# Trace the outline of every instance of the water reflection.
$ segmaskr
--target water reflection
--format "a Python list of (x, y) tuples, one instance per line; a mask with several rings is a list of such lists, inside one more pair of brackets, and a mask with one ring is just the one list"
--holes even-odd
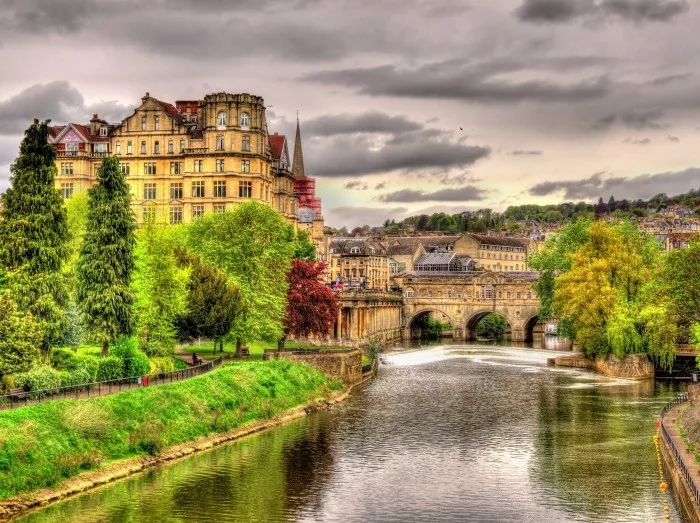
[[(379, 378), (332, 411), (316, 414), (296, 423), (118, 483), (30, 515), (26, 521), (548, 521), (661, 521), (664, 514), (652, 438), (656, 413), (675, 391), (668, 386), (650, 381), (639, 383), (613, 380), (580, 370), (548, 368), (546, 362), (552, 351), (443, 344), (426, 350), (400, 351), (386, 357)], [(672, 508), (671, 521), (680, 521)]]

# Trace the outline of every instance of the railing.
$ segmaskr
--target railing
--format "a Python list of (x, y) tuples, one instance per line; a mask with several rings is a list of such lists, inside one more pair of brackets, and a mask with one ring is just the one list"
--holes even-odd
[(159, 385), (180, 381), (204, 374), (218, 367), (230, 357), (221, 356), (215, 360), (196, 366), (180, 370), (148, 376), (141, 376), (55, 388), (38, 390), (0, 396), (0, 410), (12, 409), (59, 399), (82, 399), (108, 395), (129, 390), (150, 386)]
[(58, 159), (59, 158), (105, 158), (109, 156), (109, 152), (105, 151), (97, 151), (93, 152), (85, 151), (57, 151), (56, 155)]
[(694, 478), (690, 473), (680, 453), (664, 424), (664, 416), (673, 408), (688, 401), (688, 393), (682, 393), (663, 408), (660, 415), (661, 420), (660, 425), (660, 431), (670, 450), (678, 467), (684, 478), (693, 496), (695, 503), (700, 507), (700, 489), (696, 483)]
[(207, 147), (199, 147), (195, 148), (186, 148), (185, 150), (185, 154), (200, 154), (205, 153), (209, 150), (208, 149)]

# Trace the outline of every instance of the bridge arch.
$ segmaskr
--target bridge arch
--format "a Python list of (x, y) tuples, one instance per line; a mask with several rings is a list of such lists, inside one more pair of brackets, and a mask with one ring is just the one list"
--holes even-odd
[(532, 343), (536, 341), (541, 342), (542, 338), (544, 334), (544, 326), (540, 322), (539, 316), (535, 314), (528, 319), (524, 322), (523, 331), (523, 341), (527, 343)]
[(477, 339), (476, 327), (483, 318), (489, 314), (495, 314), (502, 317), (508, 324), (505, 334), (505, 339), (512, 339), (512, 334), (514, 327), (514, 323), (508, 315), (498, 310), (488, 309), (484, 309), (476, 312), (472, 312), (468, 317), (465, 324), (466, 341), (473, 341)]
[(441, 316), (437, 319), (448, 322), (452, 325), (453, 329), (458, 327), (451, 315), (448, 314), (439, 308), (433, 307), (428, 307), (415, 312), (407, 322), (406, 322), (404, 334), (404, 339), (419, 339), (421, 336), (421, 329), (417, 325), (418, 322), (427, 316), (437, 313)]

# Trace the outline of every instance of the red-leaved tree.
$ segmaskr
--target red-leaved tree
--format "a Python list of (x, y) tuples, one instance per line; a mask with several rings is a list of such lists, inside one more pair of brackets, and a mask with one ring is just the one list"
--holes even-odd
[(309, 261), (294, 260), (287, 278), (289, 286), (285, 319), (285, 330), (287, 335), (292, 335), (299, 338), (304, 338), (315, 335), (324, 336), (329, 333), (337, 316), (338, 308), (338, 300), (333, 291), (322, 282), (322, 276), (326, 264)]

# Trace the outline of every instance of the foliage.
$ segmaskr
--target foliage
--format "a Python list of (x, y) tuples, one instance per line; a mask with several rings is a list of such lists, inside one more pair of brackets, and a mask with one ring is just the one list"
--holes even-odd
[(96, 375), (100, 360), (96, 357), (91, 355), (82, 355), (78, 354), (73, 350), (65, 348), (54, 348), (51, 353), (50, 362), (53, 367), (60, 371), (64, 371), (75, 372), (80, 370), (84, 370), (90, 378), (90, 382), (95, 381)]
[(121, 334), (131, 333), (133, 325), (132, 310), (134, 298), (130, 285), (132, 272), (134, 268), (135, 223), (130, 207), (130, 191), (124, 175), (121, 171), (117, 157), (106, 158), (98, 171), (97, 184), (88, 190), (88, 208), (87, 228), (77, 263), (77, 302), (84, 316), (87, 329), (103, 346), (103, 354), (107, 352), (108, 344), (113, 341)]
[(437, 340), (441, 338), (443, 330), (450, 329), (453, 327), (450, 323), (446, 323), (434, 318), (429, 314), (427, 314), (418, 319), (415, 326), (421, 330), (421, 339)]
[(299, 338), (305, 338), (311, 336), (325, 336), (329, 333), (338, 314), (338, 300), (335, 294), (322, 280), (325, 264), (311, 261), (305, 261), (293, 260), (287, 279), (289, 290), (287, 297), (287, 308), (285, 318), (285, 332)]
[(150, 368), (150, 363), (147, 356), (139, 349), (138, 339), (134, 336), (126, 336), (122, 335), (110, 347), (110, 355), (120, 358), (123, 362), (123, 377), (127, 378), (146, 375)]
[(237, 206), (234, 211), (206, 215), (189, 225), (187, 232), (187, 244), (192, 252), (198, 255), (205, 261), (222, 269), (239, 288), (241, 297), (241, 312), (233, 326), (232, 333), (238, 340), (265, 339), (281, 339), (284, 331), (283, 325), (287, 291), (286, 275), (289, 269), (294, 251), (294, 233), (291, 225), (284, 223), (280, 215), (271, 208), (254, 200)]
[(312, 242), (310, 241), (308, 232), (299, 229), (296, 234), (295, 242), (294, 246), (293, 259), (307, 261), (316, 261), (316, 248)]
[(667, 301), (674, 321), (681, 328), (683, 337), (687, 339), (690, 334), (691, 325), (700, 323), (700, 238), (691, 242), (688, 248), (674, 250), (669, 253), (662, 268), (657, 277), (658, 282), (657, 295)]
[(7, 290), (0, 297), (0, 376), (9, 375), (28, 371), (33, 363), (39, 358), (42, 335), (36, 323), (31, 315), (19, 312), (16, 304)]
[(307, 366), (283, 361), (247, 362), (226, 366), (190, 380), (91, 399), (56, 401), (0, 413), (0, 476), (0, 498), (6, 498), (24, 492), (55, 485), (65, 479), (112, 461), (136, 456), (153, 449), (154, 442), (160, 447), (192, 441), (215, 432), (225, 432), (253, 421), (272, 418), (279, 413), (329, 393), (331, 385), (323, 374)]
[(89, 371), (82, 367), (76, 369), (72, 371), (59, 371), (61, 380), (61, 387), (66, 387), (71, 386), (82, 385), (87, 384), (93, 382), (93, 376), (90, 375)]
[(150, 359), (150, 367), (148, 373), (150, 375), (154, 375), (162, 373), (167, 373), (172, 372), (176, 370), (174, 358), (172, 357), (156, 357)]
[(138, 234), (135, 252), (135, 270), (133, 276), (133, 286), (135, 297), (136, 332), (143, 348), (151, 355), (171, 355), (177, 341), (177, 319), (185, 313), (187, 305), (187, 290), (189, 275), (188, 269), (177, 266), (174, 252), (177, 244), (175, 233), (172, 228), (158, 228), (148, 223)]
[(503, 338), (508, 327), (508, 323), (500, 314), (490, 313), (483, 317), (476, 325), (476, 332), (479, 337), (500, 340)]
[(55, 172), (55, 151), (48, 141), (48, 121), (41, 123), (35, 122), (25, 132), (18, 157), (11, 167), (11, 187), (2, 195), (0, 223), (0, 264), (3, 268), (9, 289), (20, 310), (31, 313), (42, 335), (41, 349), (46, 356), (53, 342), (63, 332), (65, 324), (65, 309), (68, 299), (67, 283), (62, 267), (69, 253), (68, 243), (69, 235), (66, 220), (66, 212), (60, 195), (54, 186)]
[(125, 368), (124, 362), (121, 358), (111, 355), (101, 358), (100, 358), (96, 374), (96, 381), (110, 381), (120, 379), (125, 376), (124, 368)]
[(187, 287), (187, 312), (178, 319), (178, 331), (181, 339), (192, 339), (201, 337), (210, 338), (215, 341), (215, 349), (218, 341), (223, 352), (223, 338), (230, 332), (241, 312), (241, 299), (239, 289), (235, 284), (231, 283), (225, 273), (215, 267), (204, 262), (197, 256), (190, 255), (183, 249), (178, 249), (176, 253), (178, 261), (181, 265), (189, 268), (190, 278)]
[(40, 365), (33, 368), (27, 372), (15, 375), (16, 386), (29, 391), (35, 391), (53, 389), (58, 389), (61, 385), (61, 376), (60, 372), (48, 365)]
[(77, 348), (80, 344), (82, 340), (82, 333), (81, 322), (77, 305), (72, 301), (70, 301), (66, 310), (66, 322), (64, 330), (56, 340), (54, 345), (61, 347), (66, 347)]

